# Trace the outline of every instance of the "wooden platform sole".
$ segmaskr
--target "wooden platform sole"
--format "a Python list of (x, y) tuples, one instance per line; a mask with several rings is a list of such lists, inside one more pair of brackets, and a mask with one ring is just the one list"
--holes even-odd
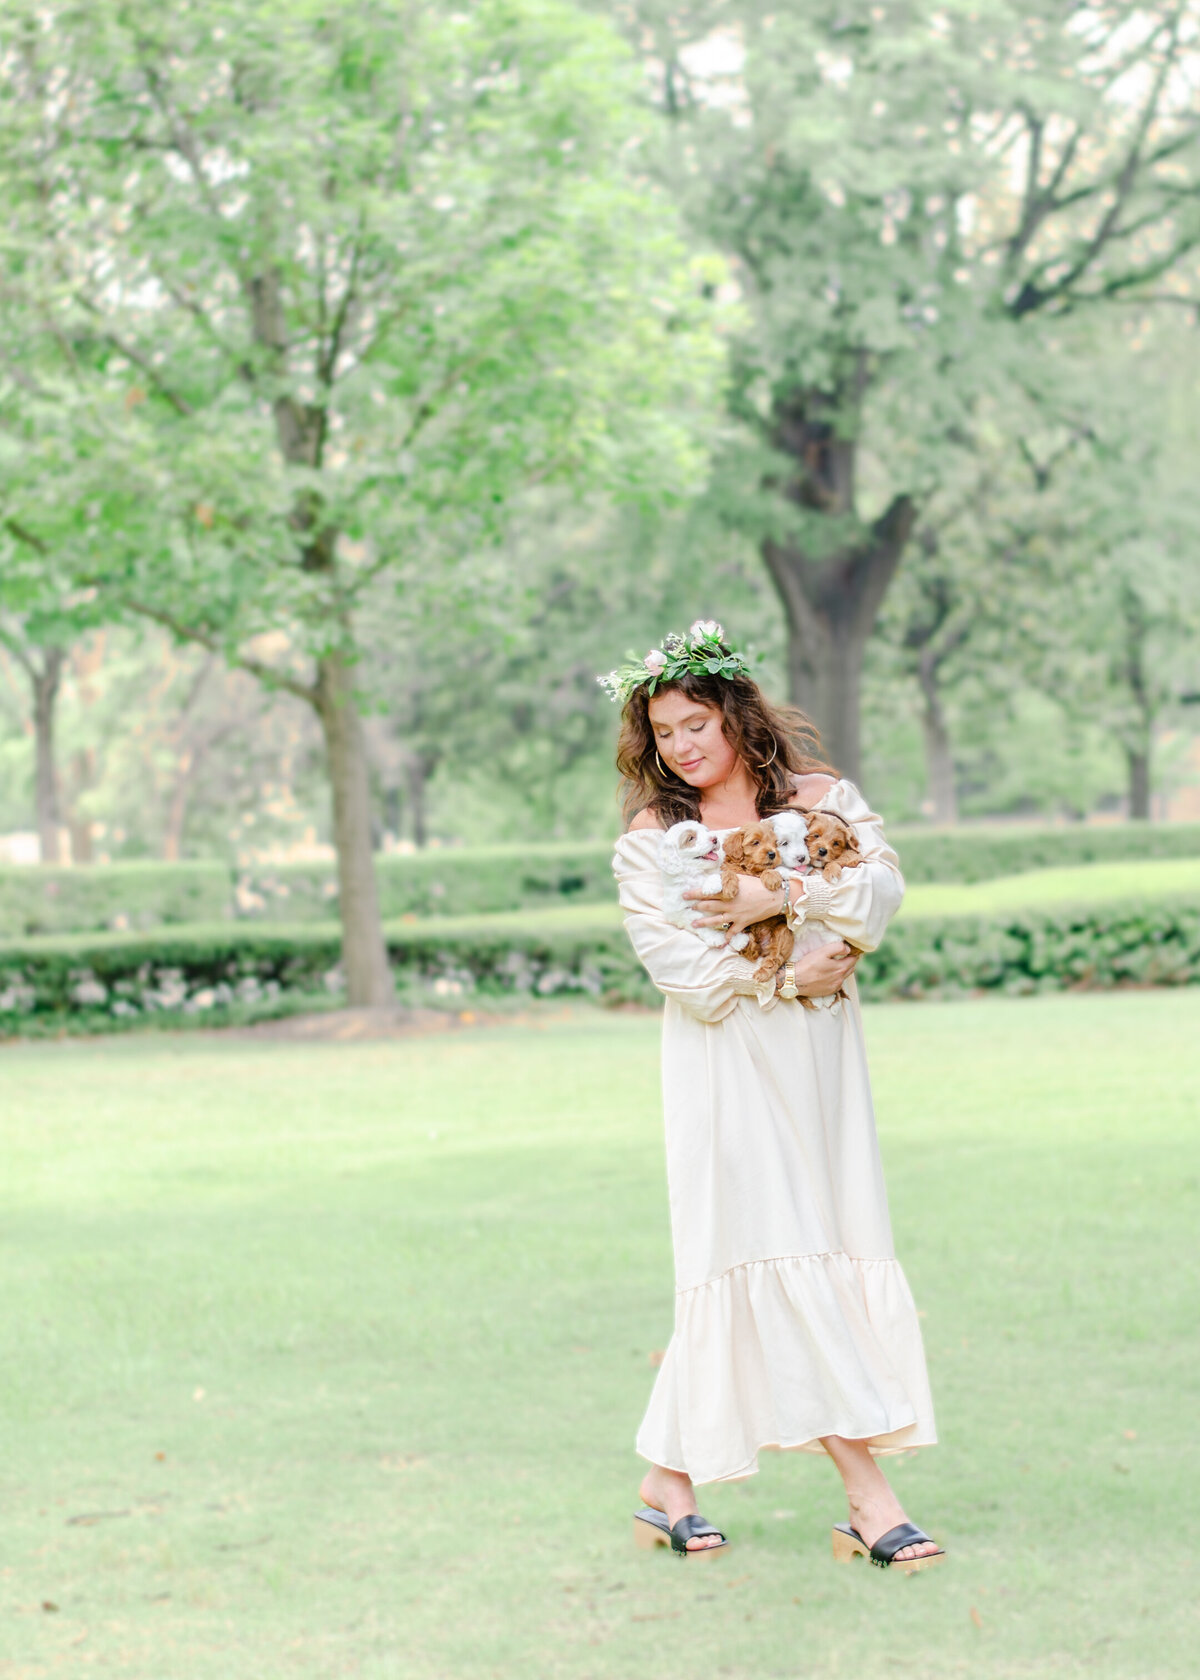
[(636, 1548), (650, 1550), (665, 1548), (676, 1556), (693, 1558), (703, 1556), (709, 1556), (729, 1549), (729, 1541), (719, 1544), (690, 1548), (684, 1552), (675, 1551), (668, 1532), (634, 1515), (633, 1522), (634, 1540)]
[(832, 1534), (832, 1548), (835, 1562), (851, 1562), (861, 1556), (882, 1569), (893, 1569), (906, 1574), (913, 1574), (946, 1562), (947, 1553), (943, 1551), (913, 1558), (897, 1560), (889, 1564), (881, 1564), (871, 1556), (870, 1549), (859, 1539), (839, 1527), (834, 1527)]

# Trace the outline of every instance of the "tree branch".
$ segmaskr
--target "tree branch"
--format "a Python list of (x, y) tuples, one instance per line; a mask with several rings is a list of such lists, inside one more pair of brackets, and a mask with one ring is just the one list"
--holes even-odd
[(214, 635), (197, 627), (186, 624), (169, 611), (126, 596), (123, 603), (128, 610), (165, 628), (180, 640), (192, 642), (224, 657), (226, 662), (253, 675), (270, 687), (282, 688), (316, 708), (319, 698), (317, 686), (291, 677), (262, 661), (241, 653), (229, 653)]
[[(124, 341), (115, 332), (106, 329), (103, 334), (104, 339), (125, 358), (143, 371), (158, 393), (180, 417), (187, 418), (193, 417), (194, 411), (191, 405), (165, 381), (155, 366), (143, 353)], [(90, 313), (102, 319), (102, 311), (86, 297), (77, 294), (77, 301)]]

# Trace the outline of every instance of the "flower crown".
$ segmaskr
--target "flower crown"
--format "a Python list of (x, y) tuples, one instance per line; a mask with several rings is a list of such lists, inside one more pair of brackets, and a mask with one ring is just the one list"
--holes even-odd
[(673, 632), (665, 635), (661, 648), (652, 649), (642, 659), (631, 653), (627, 656), (630, 663), (597, 678), (614, 703), (624, 703), (636, 687), (648, 682), (650, 695), (654, 694), (658, 685), (673, 682), (688, 673), (718, 675), (728, 678), (750, 675), (750, 664), (743, 655), (725, 644), (723, 627), (715, 621), (696, 620), (684, 636)]

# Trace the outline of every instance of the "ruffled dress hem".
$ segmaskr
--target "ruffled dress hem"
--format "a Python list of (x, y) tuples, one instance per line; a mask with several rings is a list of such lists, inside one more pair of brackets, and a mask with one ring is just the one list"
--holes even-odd
[(886, 1456), (937, 1443), (916, 1309), (900, 1264), (892, 1257), (865, 1259), (835, 1252), (739, 1262), (717, 1277), (676, 1293), (676, 1324), (636, 1444), (640, 1457), (689, 1475), (696, 1485), (753, 1476), (762, 1450), (827, 1452), (820, 1437), (833, 1436), (865, 1441), (873, 1455)]

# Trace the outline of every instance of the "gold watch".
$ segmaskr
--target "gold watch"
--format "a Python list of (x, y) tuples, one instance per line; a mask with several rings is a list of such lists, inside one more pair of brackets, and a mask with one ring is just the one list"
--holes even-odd
[(780, 987), (779, 996), (789, 1000), (797, 998), (799, 994), (795, 981), (794, 963), (789, 962), (784, 965), (784, 984)]

